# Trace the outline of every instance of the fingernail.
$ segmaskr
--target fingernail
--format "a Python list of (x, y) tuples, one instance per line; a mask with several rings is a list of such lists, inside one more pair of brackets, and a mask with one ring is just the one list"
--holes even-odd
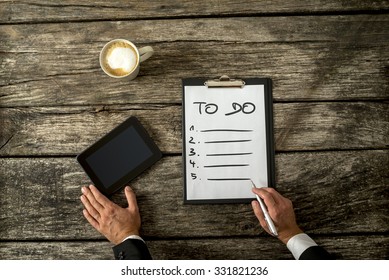
[(85, 193), (85, 187), (82, 187), (81, 189), (82, 193)]
[(131, 190), (129, 186), (126, 186), (125, 189), (126, 191), (130, 191)]
[(80, 200), (83, 201), (84, 200), (84, 196), (82, 196), (84, 195), (80, 196)]

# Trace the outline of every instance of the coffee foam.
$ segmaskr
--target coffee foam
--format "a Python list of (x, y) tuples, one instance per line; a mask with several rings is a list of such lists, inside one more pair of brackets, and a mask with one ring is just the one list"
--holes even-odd
[(116, 76), (123, 76), (128, 74), (132, 72), (132, 70), (136, 67), (137, 63), (137, 56), (135, 50), (128, 44), (124, 42), (115, 42), (110, 46), (106, 49), (104, 63), (107, 70), (112, 74)]

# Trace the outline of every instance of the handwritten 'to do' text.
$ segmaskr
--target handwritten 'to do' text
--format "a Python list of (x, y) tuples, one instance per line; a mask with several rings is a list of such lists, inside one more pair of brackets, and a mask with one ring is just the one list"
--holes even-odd
[[(233, 111), (226, 113), (225, 112), (225, 116), (228, 116), (239, 113), (250, 114), (254, 112), (256, 108), (254, 104), (250, 102), (246, 102), (242, 104), (240, 104), (236, 102), (232, 102), (231, 106), (233, 110)], [(214, 114), (218, 112), (219, 108), (217, 104), (204, 102), (193, 102), (194, 105), (198, 105), (199, 114), (202, 115), (203, 113), (210, 114)]]

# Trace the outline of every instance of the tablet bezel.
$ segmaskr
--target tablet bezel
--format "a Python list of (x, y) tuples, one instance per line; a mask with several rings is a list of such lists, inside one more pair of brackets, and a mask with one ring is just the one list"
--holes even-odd
[[(150, 167), (162, 157), (162, 153), (137, 118), (132, 116), (116, 127), (96, 142), (79, 154), (76, 158), (79, 163), (94, 184), (104, 195), (109, 196), (122, 188), (127, 183), (135, 178), (148, 168)], [(103, 146), (119, 135), (131, 126), (132, 126), (150, 150), (151, 150), (152, 154), (149, 158), (144, 161), (135, 168), (127, 172), (126, 174), (109, 186), (105, 187), (103, 183), (100, 180), (98, 176), (92, 169), (86, 160), (90, 156), (97, 151)]]

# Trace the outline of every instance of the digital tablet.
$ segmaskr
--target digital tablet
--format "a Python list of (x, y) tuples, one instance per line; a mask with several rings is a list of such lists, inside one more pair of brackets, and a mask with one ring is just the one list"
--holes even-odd
[(108, 196), (117, 191), (156, 162), (162, 157), (162, 153), (150, 137), (145, 129), (136, 117), (131, 117), (125, 121), (77, 156), (77, 160), (97, 188), (104, 194)]

